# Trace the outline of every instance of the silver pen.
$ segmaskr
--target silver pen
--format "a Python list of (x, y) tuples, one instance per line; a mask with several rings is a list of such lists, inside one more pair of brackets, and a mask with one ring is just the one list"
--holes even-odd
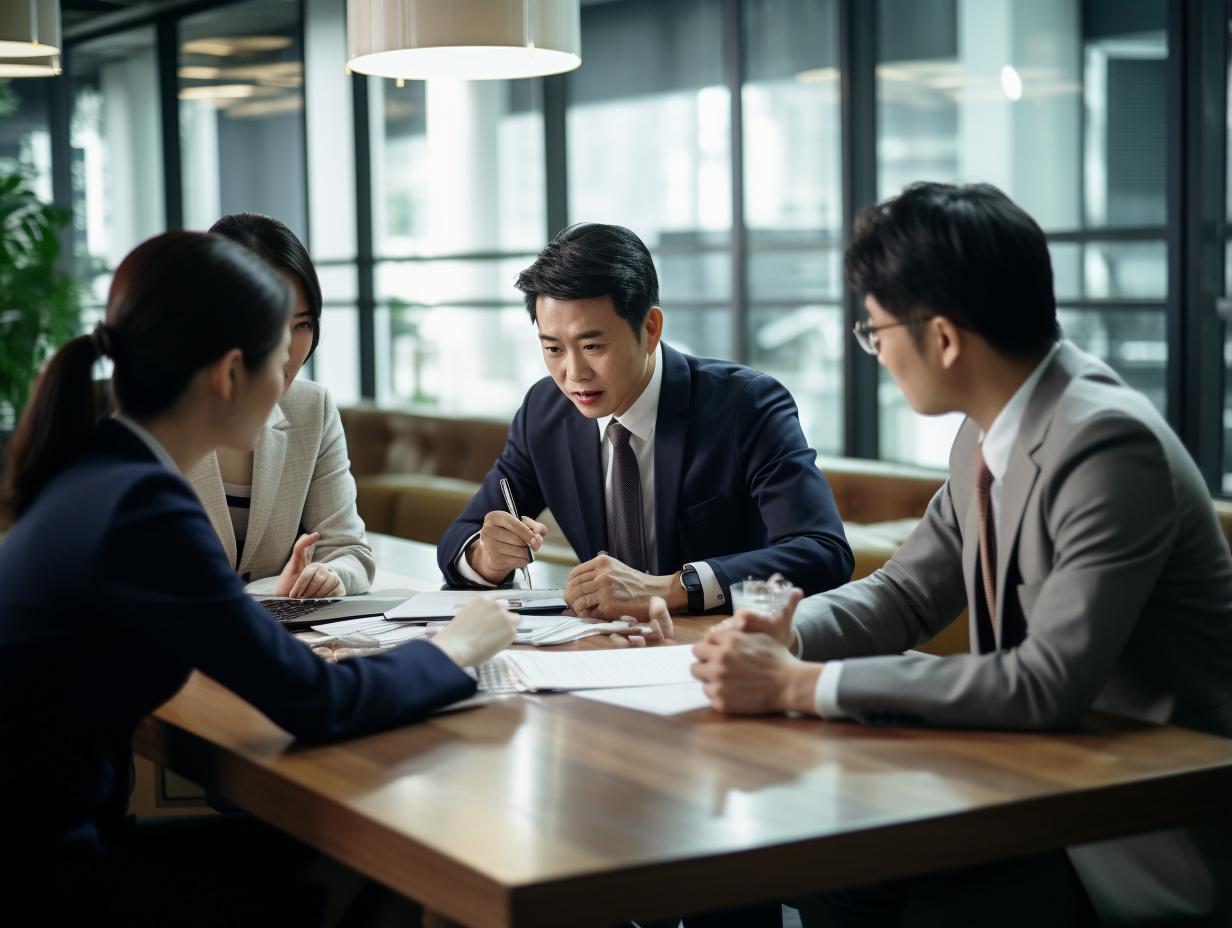
[[(508, 512), (517, 520), (521, 520), (512, 495), (508, 479), (502, 477), (499, 482)], [(533, 584), (530, 577), (529, 564), (525, 567), (521, 568), (527, 589), (533, 589)], [(533, 549), (527, 544), (527, 551), (530, 563), (534, 561)]]

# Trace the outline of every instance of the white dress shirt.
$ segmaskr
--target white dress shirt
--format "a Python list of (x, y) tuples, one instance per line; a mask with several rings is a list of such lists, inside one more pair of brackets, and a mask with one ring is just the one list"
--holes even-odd
[[(998, 544), (1002, 544), (1002, 529), (1000, 514), (1004, 477), (1008, 468), (1010, 456), (1030, 400), (1044, 372), (1061, 345), (1058, 341), (1050, 350), (998, 414), (986, 434), (981, 432), (982, 451), (985, 463), (993, 478), (990, 490), (990, 502)], [(837, 700), (842, 667), (842, 660), (827, 661), (818, 680), (815, 695), (815, 703), (818, 714), (826, 718), (846, 717)], [(797, 637), (797, 656), (799, 656), (800, 641)]]
[[(606, 524), (611, 526), (613, 517), (612, 480), (612, 446), (606, 435), (608, 424), (614, 418), (630, 432), (630, 447), (634, 453), (638, 466), (642, 493), (643, 531), (648, 569), (653, 574), (657, 564), (657, 538), (654, 499), (654, 443), (663, 372), (662, 344), (654, 352), (654, 370), (645, 389), (624, 414), (616, 417), (606, 416), (596, 420), (603, 478)], [(691, 564), (697, 573), (703, 589), (705, 610), (723, 604), (725, 598), (719, 581), (710, 565), (702, 560)], [(465, 552), (478, 536), (478, 532), (466, 540), (455, 562), (460, 573), (471, 583), (489, 586), (495, 585), (480, 576), (467, 561)]]

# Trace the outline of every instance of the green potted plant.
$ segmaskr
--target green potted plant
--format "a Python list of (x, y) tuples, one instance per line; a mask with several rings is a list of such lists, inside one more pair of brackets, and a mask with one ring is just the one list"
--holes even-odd
[(60, 248), (57, 232), (71, 220), (67, 211), (39, 201), (30, 190), (22, 173), (0, 173), (0, 453), (26, 404), (35, 377), (46, 358), (64, 342), (79, 334), (81, 322), (80, 292), (76, 281), (56, 266)]

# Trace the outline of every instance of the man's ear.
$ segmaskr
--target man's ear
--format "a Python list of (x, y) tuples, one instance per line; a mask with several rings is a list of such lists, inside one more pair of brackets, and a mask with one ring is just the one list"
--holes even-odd
[(936, 347), (938, 357), (943, 368), (951, 371), (962, 355), (964, 338), (964, 331), (945, 316), (936, 316), (926, 321), (928, 337), (932, 339)]
[(654, 352), (661, 338), (663, 327), (663, 314), (660, 307), (656, 306), (651, 308), (643, 325), (643, 332), (647, 355)]
[(229, 351), (214, 362), (207, 366), (204, 372), (206, 383), (210, 392), (225, 405), (230, 405), (234, 400), (238, 391), (243, 362), (242, 352), (237, 348)]

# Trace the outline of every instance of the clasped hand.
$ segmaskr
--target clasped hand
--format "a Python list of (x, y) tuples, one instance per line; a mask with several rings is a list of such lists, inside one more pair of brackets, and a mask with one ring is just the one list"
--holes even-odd
[(671, 584), (673, 578), (655, 576), (637, 570), (606, 554), (602, 554), (572, 569), (562, 596), (572, 611), (580, 617), (597, 618), (612, 620), (628, 616), (638, 620), (650, 620), (651, 597), (659, 597), (666, 602), (672, 593)]
[(814, 712), (814, 692), (823, 664), (802, 662), (794, 657), (795, 633), (791, 620), (804, 593), (798, 588), (793, 591), (788, 605), (777, 616), (765, 617), (746, 609), (737, 610), (734, 616), (708, 630), (703, 640), (694, 646), (693, 651), (698, 660), (691, 668), (692, 675), (703, 682), (703, 690), (716, 710), (732, 714), (762, 714), (792, 710)]

